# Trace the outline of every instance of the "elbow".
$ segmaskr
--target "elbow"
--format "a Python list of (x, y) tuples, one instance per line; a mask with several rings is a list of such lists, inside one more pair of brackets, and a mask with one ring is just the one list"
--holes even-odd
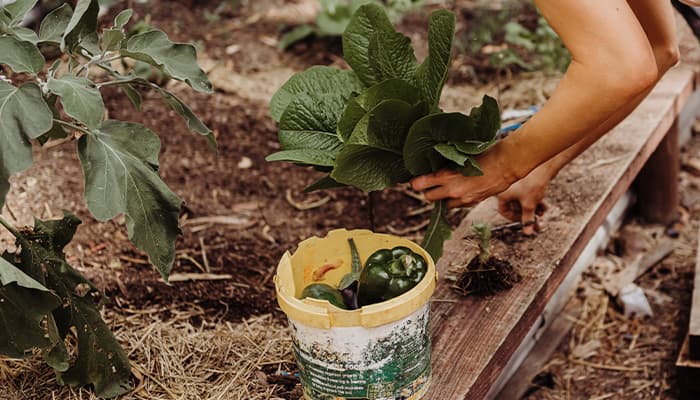
[(647, 56), (635, 59), (627, 59), (626, 62), (618, 62), (614, 67), (610, 68), (604, 73), (604, 77), (601, 83), (606, 89), (609, 95), (621, 99), (626, 102), (653, 88), (660, 78), (660, 71), (656, 61), (651, 53)]
[(654, 48), (654, 54), (660, 75), (662, 75), (667, 71), (676, 65), (680, 60), (680, 52), (679, 47), (675, 44), (671, 44), (663, 46), (658, 46)]

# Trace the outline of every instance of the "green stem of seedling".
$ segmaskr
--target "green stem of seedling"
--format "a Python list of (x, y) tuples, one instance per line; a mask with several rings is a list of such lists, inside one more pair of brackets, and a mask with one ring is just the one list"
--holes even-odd
[(71, 123), (58, 119), (53, 119), (53, 121), (59, 124), (72, 129), (80, 131), (86, 134), (90, 134), (91, 132), (90, 131), (86, 129)]
[(7, 229), (11, 234), (17, 238), (21, 238), (19, 231), (6, 220), (5, 221), (4, 217), (0, 216), (0, 225), (1, 225)]

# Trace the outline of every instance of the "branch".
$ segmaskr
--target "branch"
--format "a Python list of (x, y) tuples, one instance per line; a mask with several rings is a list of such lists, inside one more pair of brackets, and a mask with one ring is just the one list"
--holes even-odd
[(91, 132), (90, 131), (86, 129), (71, 123), (58, 119), (53, 119), (53, 121), (59, 124), (72, 129), (82, 132), (86, 134), (90, 134)]

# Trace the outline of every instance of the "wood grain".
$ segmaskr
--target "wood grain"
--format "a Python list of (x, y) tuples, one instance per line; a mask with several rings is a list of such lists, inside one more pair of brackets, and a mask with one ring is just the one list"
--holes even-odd
[[(579, 255), (618, 199), (622, 196), (671, 127), (694, 88), (695, 73), (688, 69), (680, 68), (670, 71), (637, 110), (602, 140), (567, 167), (553, 183), (550, 191), (555, 197), (549, 199), (550, 213), (546, 231), (535, 238), (522, 241), (509, 246), (506, 258), (521, 269), (525, 279), (513, 289), (488, 298), (462, 298), (453, 291), (450, 282), (441, 279), (434, 298), (447, 301), (434, 302), (432, 308), (433, 360), (433, 381), (431, 390), (426, 398), (434, 400), (483, 399), (492, 385), (575, 262)], [(448, 275), (453, 266), (466, 263), (470, 247), (466, 245), (470, 227), (466, 219), (455, 232), (454, 239), (446, 244), (445, 254), (438, 264), (438, 271), (441, 276)], [(611, 154), (610, 160), (595, 160), (596, 155)], [(599, 161), (606, 161), (605, 167), (592, 168)], [(580, 195), (581, 187), (586, 188), (584, 195)], [(536, 249), (537, 258), (531, 257)], [(570, 196), (580, 196), (573, 201)]]

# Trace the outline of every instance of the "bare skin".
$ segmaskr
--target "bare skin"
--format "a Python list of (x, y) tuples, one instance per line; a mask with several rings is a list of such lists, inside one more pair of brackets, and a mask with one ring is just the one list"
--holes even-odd
[(523, 222), (526, 235), (534, 233), (535, 210), (544, 211), (541, 203), (549, 183), (558, 171), (626, 117), (646, 96), (661, 76), (677, 62), (678, 54), (672, 10), (669, 2), (654, 0), (614, 0), (583, 2), (576, 0), (538, 0), (537, 6), (572, 54), (572, 63), (549, 101), (530, 121), (478, 159), (485, 175), (478, 177), (466, 177), (457, 172), (446, 170), (416, 178), (411, 182), (415, 190), (426, 190), (425, 198), (432, 201), (447, 199), (450, 207), (472, 205), (490, 196), (499, 194), (499, 211), (508, 218)]

